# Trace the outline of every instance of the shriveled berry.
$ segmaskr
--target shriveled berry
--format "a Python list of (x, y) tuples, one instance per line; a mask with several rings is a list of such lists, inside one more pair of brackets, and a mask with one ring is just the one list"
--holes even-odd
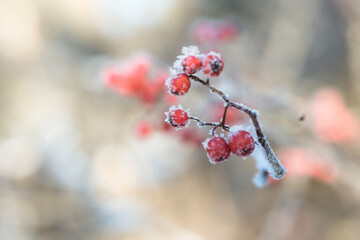
[(207, 152), (210, 162), (215, 164), (223, 161), (229, 158), (231, 151), (229, 146), (227, 142), (224, 138), (220, 137), (214, 137), (209, 140), (205, 142), (204, 143), (203, 145)]
[(219, 76), (223, 69), (224, 65), (224, 63), (220, 57), (220, 56), (214, 53), (210, 53), (206, 55), (203, 60), (203, 64), (202, 68), (203, 72), (206, 76), (211, 77)]
[(174, 95), (181, 96), (188, 92), (191, 86), (191, 83), (188, 75), (183, 73), (175, 75), (171, 78), (168, 84), (170, 93)]
[(229, 145), (232, 153), (236, 155), (237, 156), (242, 156), (244, 157), (249, 155), (254, 151), (255, 147), (255, 142), (251, 134), (248, 132), (244, 130), (239, 130), (231, 135), (229, 139)]
[(181, 109), (174, 109), (176, 110), (171, 110), (168, 114), (167, 122), (172, 126), (175, 127), (182, 127), (186, 126), (189, 120), (189, 117), (187, 112)]
[(201, 59), (195, 56), (190, 55), (186, 57), (182, 60), (183, 71), (188, 74), (193, 74), (197, 72), (197, 71), (201, 69), (202, 64)]

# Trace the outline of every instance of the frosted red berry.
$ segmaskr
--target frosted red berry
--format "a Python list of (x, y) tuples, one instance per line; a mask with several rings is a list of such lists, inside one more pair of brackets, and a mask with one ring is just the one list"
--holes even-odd
[(174, 95), (181, 96), (188, 92), (191, 86), (191, 83), (188, 75), (183, 73), (173, 76), (170, 80), (169, 79), (168, 85), (170, 93)]
[(190, 55), (186, 57), (185, 57), (182, 62), (183, 71), (188, 74), (193, 74), (197, 72), (197, 71), (201, 69), (202, 64), (201, 59), (195, 56)]
[(230, 147), (225, 139), (221, 137), (214, 137), (204, 143), (204, 148), (206, 149), (209, 159), (211, 163), (218, 163), (228, 159), (231, 153)]
[(181, 109), (174, 109), (176, 110), (172, 110), (166, 115), (168, 116), (167, 121), (171, 126), (176, 127), (182, 127), (186, 126), (189, 120), (189, 117), (187, 112)]
[(223, 69), (224, 65), (224, 63), (220, 57), (220, 56), (214, 53), (209, 53), (204, 57), (203, 62), (202, 68), (203, 72), (206, 76), (211, 77), (219, 76), (221, 73)]
[(241, 156), (245, 157), (249, 155), (254, 151), (255, 147), (255, 143), (254, 139), (250, 133), (246, 131), (242, 130), (241, 130), (232, 134), (229, 139), (229, 145), (232, 153), (236, 155), (237, 156)]

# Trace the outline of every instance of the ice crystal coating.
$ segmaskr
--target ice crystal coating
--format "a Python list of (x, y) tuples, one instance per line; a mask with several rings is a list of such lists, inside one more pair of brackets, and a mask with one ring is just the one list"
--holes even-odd
[(171, 95), (180, 96), (181, 96), (188, 92), (191, 86), (191, 82), (188, 75), (184, 73), (180, 73), (167, 79), (165, 83), (168, 88), (169, 88), (169, 92)]
[(244, 129), (243, 125), (234, 125), (230, 127), (229, 130), (231, 133), (238, 132), (236, 131), (243, 130)]
[(254, 150), (255, 146), (255, 143), (254, 139), (250, 133), (244, 130), (240, 130), (236, 132), (235, 132), (230, 135), (229, 141), (229, 145), (232, 153), (236, 155), (237, 156), (241, 156), (245, 157), (250, 155)]
[(204, 74), (208, 77), (216, 77), (220, 75), (224, 67), (224, 63), (221, 58), (221, 55), (217, 53), (213, 52), (209, 52), (203, 59), (203, 63), (202, 70)]
[(187, 128), (190, 123), (189, 119), (190, 117), (189, 109), (185, 110), (183, 108), (179, 103), (178, 107), (177, 107), (173, 105), (170, 107), (168, 112), (165, 112), (165, 117), (166, 115), (165, 122), (166, 122), (170, 125), (176, 128), (177, 130), (183, 128)]
[(186, 56), (191, 55), (199, 55), (200, 53), (200, 52), (197, 46), (193, 45), (191, 45), (187, 47), (183, 47), (181, 52)]
[(191, 55), (190, 55), (186, 57), (185, 57), (182, 62), (183, 71), (188, 74), (194, 74), (201, 69), (202, 63), (201, 59), (195, 56)]
[(221, 162), (222, 162), (228, 159), (231, 153), (230, 148), (227, 142), (223, 137), (218, 137), (216, 136), (211, 138), (207, 138), (203, 143), (203, 145), (207, 153), (208, 158), (210, 162), (210, 163), (215, 164)]
[(253, 159), (254, 159), (256, 164), (257, 172), (254, 176), (252, 181), (256, 187), (260, 188), (266, 186), (269, 173), (272, 175), (275, 174), (275, 173), (266, 158), (266, 155), (263, 148), (259, 146), (257, 147), (256, 147), (252, 155)]
[(265, 187), (267, 184), (269, 174), (267, 170), (263, 169), (261, 169), (257, 171), (257, 172), (254, 176), (252, 180), (252, 182), (256, 187), (261, 188)]
[(187, 47), (183, 47), (182, 50), (182, 55), (177, 56), (177, 60), (174, 62), (173, 67), (171, 70), (172, 74), (177, 74), (183, 72), (183, 67), (182, 63), (185, 58), (189, 56), (193, 56), (199, 58), (201, 61), (204, 55), (202, 54), (200, 54), (200, 52), (197, 46), (189, 46)]

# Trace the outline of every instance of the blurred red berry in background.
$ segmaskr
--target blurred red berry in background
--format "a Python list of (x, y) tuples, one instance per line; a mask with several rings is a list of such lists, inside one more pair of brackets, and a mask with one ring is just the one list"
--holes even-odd
[(228, 20), (206, 19), (197, 20), (193, 25), (191, 29), (190, 34), (193, 39), (199, 43), (209, 44), (210, 43), (214, 44), (232, 40), (238, 36), (239, 32), (239, 28), (238, 24), (234, 21)]
[(105, 69), (104, 74), (104, 80), (107, 85), (108, 86), (114, 89), (119, 93), (123, 95), (132, 95), (134, 94), (145, 85), (146, 79), (150, 69), (151, 63), (149, 59), (143, 56), (137, 56), (129, 61), (119, 64), (115, 66), (111, 66)]
[(203, 143), (204, 136), (196, 130), (195, 129), (187, 128), (180, 131), (176, 131), (176, 132), (180, 137), (181, 140), (187, 143), (192, 144), (199, 147), (202, 146), (202, 141)]
[[(331, 161), (309, 150), (301, 148), (296, 148), (294, 147), (285, 149), (279, 152), (279, 157), (281, 161), (288, 171), (287, 174), (288, 177), (295, 177), (304, 176), (316, 179), (320, 181), (328, 183), (334, 181), (337, 176), (336, 168)], [(268, 180), (271, 182), (276, 181), (271, 178)]]
[[(239, 124), (239, 123), (243, 122), (245, 117), (243, 113), (234, 108), (229, 107), (227, 110), (226, 119), (226, 124), (229, 125)], [(224, 107), (223, 103), (221, 103), (213, 106), (211, 112), (211, 116), (210, 116), (213, 121), (217, 121), (221, 122), (223, 115), (224, 111)]]
[(180, 99), (176, 96), (174, 96), (170, 94), (166, 94), (165, 96), (164, 94), (164, 99), (163, 99), (165, 103), (165, 104), (169, 106), (178, 104), (179, 100)]
[(126, 96), (133, 96), (139, 98), (145, 105), (152, 105), (161, 95), (165, 93), (165, 89), (164, 84), (169, 74), (166, 71), (160, 70), (156, 72), (157, 69), (153, 67), (150, 58), (145, 55), (137, 55), (129, 60), (116, 65), (110, 66), (104, 70), (103, 79), (106, 85), (116, 91), (120, 94)]
[(313, 102), (312, 108), (312, 112), (314, 120), (313, 125), (314, 131), (317, 137), (321, 140), (325, 142), (350, 142), (356, 139), (359, 135), (359, 122), (351, 112), (350, 110), (346, 108), (344, 101), (341, 95), (336, 90), (327, 88), (321, 90), (316, 93)]
[(140, 121), (136, 126), (136, 130), (137, 136), (141, 138), (145, 138), (149, 136), (153, 131), (153, 127), (151, 123), (152, 122), (146, 121)]

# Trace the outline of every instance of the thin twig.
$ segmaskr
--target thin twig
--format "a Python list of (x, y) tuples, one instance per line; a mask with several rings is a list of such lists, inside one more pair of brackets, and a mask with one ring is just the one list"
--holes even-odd
[[(225, 125), (225, 123), (227, 111), (230, 105), (229, 104), (228, 102), (225, 107), (223, 115), (221, 121), (221, 123), (216, 126), (212, 129), (212, 135), (216, 134), (215, 133), (215, 130), (219, 127), (220, 127), (226, 131), (230, 132), (229, 131), (229, 126)], [(208, 84), (208, 81), (207, 82)]]
[[(226, 104), (223, 117), (221, 123), (217, 124), (218, 123), (208, 123), (203, 125), (214, 126), (213, 133), (217, 127), (221, 127), (225, 130), (230, 130), (225, 124), (226, 115), (228, 107), (231, 107), (239, 110), (247, 114), (250, 118), (255, 129), (257, 137), (257, 141), (262, 147), (266, 156), (267, 161), (273, 170), (273, 175), (270, 171), (271, 176), (275, 179), (280, 179), (284, 177), (286, 170), (275, 155), (271, 147), (264, 134), (260, 124), (258, 120), (258, 112), (255, 110), (250, 108), (243, 104), (234, 102), (229, 99), (224, 93), (216, 88), (210, 84), (209, 80), (205, 81), (197, 77), (198, 76), (191, 75), (190, 78), (195, 81), (200, 83), (209, 88), (212, 92), (217, 94), (224, 100)], [(201, 123), (203, 123), (199, 119), (191, 118)]]
[(211, 126), (218, 127), (219, 125), (218, 123), (208, 122), (204, 122), (199, 119), (195, 117), (191, 116), (190, 118), (189, 116), (189, 119), (194, 120), (199, 123), (197, 124), (200, 126)]

